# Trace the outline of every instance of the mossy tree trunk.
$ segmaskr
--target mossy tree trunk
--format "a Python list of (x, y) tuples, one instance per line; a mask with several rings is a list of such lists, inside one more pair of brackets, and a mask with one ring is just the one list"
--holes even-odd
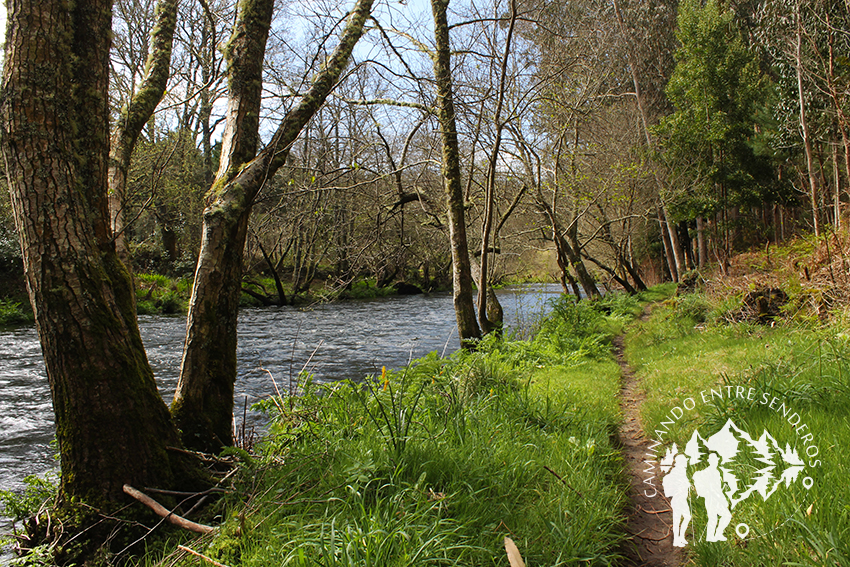
[(450, 55), (451, 51), (447, 18), (448, 0), (431, 0), (435, 29), (436, 52), (433, 57), (437, 94), (437, 107), (442, 139), (442, 166), (447, 202), (450, 242), (452, 258), (453, 301), (457, 319), (459, 336), (462, 347), (469, 348), (481, 335), (476, 316), (473, 298), (471, 268), (469, 256), (460, 165), (459, 147), (453, 96)]
[(155, 8), (156, 22), (150, 34), (150, 48), (145, 67), (145, 76), (139, 89), (121, 110), (112, 138), (110, 151), (108, 172), (109, 192), (109, 205), (112, 229), (118, 254), (129, 268), (129, 254), (124, 233), (125, 225), (124, 216), (125, 198), (127, 179), (132, 153), (139, 135), (164, 95), (170, 73), (170, 65), (174, 35), (177, 19), (178, 0), (159, 0)]
[(265, 183), (285, 162), (291, 147), (303, 128), (319, 109), (340, 78), (371, 11), (373, 0), (358, 0), (349, 18), (338, 45), (298, 104), (282, 120), (267, 146), (257, 153), (259, 108), (262, 85), (262, 61), (273, 5), (273, 0), (245, 0), (240, 5), (240, 18), (236, 25), (228, 47), (229, 101), (220, 167), (212, 187), (206, 197), (202, 242), (190, 304), (187, 335), (180, 377), (172, 406), (172, 412), (186, 444), (200, 450), (214, 452), (232, 443), (233, 388), (236, 376), (237, 316), (241, 289), (242, 259), (252, 204)]
[(122, 485), (177, 487), (185, 477), (184, 457), (167, 449), (179, 445), (179, 435), (158, 392), (139, 334), (131, 277), (117, 255), (112, 237), (107, 201), (109, 141), (108, 75), (111, 28), (111, 0), (90, 0), (74, 3), (9, 0), (1, 114), (3, 127), (2, 145), (28, 286), (52, 395), (61, 466), (61, 495), (65, 501), (82, 501), (98, 507), (124, 500)]

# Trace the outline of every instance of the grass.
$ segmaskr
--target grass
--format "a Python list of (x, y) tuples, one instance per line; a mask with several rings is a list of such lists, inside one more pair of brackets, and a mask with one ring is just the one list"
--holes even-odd
[(174, 279), (158, 274), (140, 274), (133, 275), (136, 285), (137, 307), (137, 313), (142, 314), (159, 314), (172, 315), (186, 312), (191, 291), (192, 282), (189, 278)]
[[(261, 454), (242, 470), (233, 496), (220, 502), (223, 530), (212, 542), (198, 542), (195, 549), (226, 565), (505, 565), (504, 537), (512, 537), (529, 565), (615, 565), (619, 559), (618, 546), (624, 536), (622, 511), (626, 503), (621, 457), (611, 440), (621, 417), (617, 400), (619, 369), (610, 356), (604, 337), (622, 326), (627, 316), (563, 300), (532, 341), (485, 339), (476, 352), (457, 354), (446, 360), (432, 354), (402, 369), (367, 378), (364, 383), (306, 384), (298, 398), (274, 398), (261, 403), (273, 420)], [(159, 563), (173, 565), (178, 555), (170, 554)]]
[[(755, 437), (767, 430), (783, 447), (786, 443), (797, 452), (806, 465), (796, 479), (779, 487), (767, 500), (755, 494), (733, 509), (733, 520), (726, 532), (728, 542), (702, 542), (706, 520), (701, 499), (691, 493), (691, 506), (696, 512), (689, 535), (691, 557), (695, 565), (848, 565), (850, 533), (850, 467), (844, 453), (850, 442), (850, 340), (845, 333), (847, 316), (834, 318), (831, 323), (781, 322), (772, 327), (740, 323), (730, 325), (713, 322), (710, 312), (714, 306), (698, 295), (685, 301), (669, 302), (655, 310), (649, 321), (635, 325), (628, 335), (627, 356), (643, 381), (646, 398), (642, 414), (645, 432), (653, 438), (673, 407), (680, 406), (690, 397), (697, 403), (670, 427), (669, 440), (683, 446), (697, 427), (704, 437), (720, 429), (728, 419)], [(754, 472), (764, 466), (750, 455), (742, 454), (738, 460), (744, 468)], [(751, 533), (744, 540), (733, 533), (737, 524), (746, 524)], [(797, 431), (789, 421), (795, 411), (808, 429)], [(728, 394), (732, 392), (749, 392), (752, 387), (754, 399)], [(805, 477), (811, 478), (811, 488), (804, 488)], [(762, 402), (777, 398), (773, 408)], [(706, 308), (695, 311), (692, 307), (700, 302)], [(711, 389), (727, 395), (711, 397)], [(707, 390), (709, 404), (699, 397)]]

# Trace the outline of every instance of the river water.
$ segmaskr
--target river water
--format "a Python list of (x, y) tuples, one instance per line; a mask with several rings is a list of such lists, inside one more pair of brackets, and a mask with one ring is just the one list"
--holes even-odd
[[(282, 392), (288, 390), (290, 377), (296, 378), (302, 370), (313, 374), (316, 380), (361, 379), (368, 374), (380, 373), (382, 366), (397, 368), (432, 351), (449, 354), (457, 349), (458, 341), (451, 297), (447, 292), (433, 294), (319, 304), (305, 309), (286, 307), (243, 310), (240, 314), (238, 349), (238, 376), (235, 388), (237, 424), (242, 421), (242, 408), (276, 393), (272, 377)], [(26, 475), (40, 475), (56, 469), (52, 406), (38, 339), (33, 327), (0, 332), (0, 490), (21, 490)], [(140, 321), (141, 332), (160, 392), (169, 403), (176, 385), (185, 330), (185, 317), (141, 316)], [(546, 301), (561, 292), (558, 285), (525, 285), (505, 288), (499, 291), (508, 332), (527, 333), (546, 309)], [(246, 422), (248, 428), (262, 429), (263, 417), (249, 409)]]

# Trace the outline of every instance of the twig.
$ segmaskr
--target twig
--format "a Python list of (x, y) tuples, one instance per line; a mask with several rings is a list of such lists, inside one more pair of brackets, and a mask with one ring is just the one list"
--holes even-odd
[(542, 467), (553, 475), (565, 485), (578, 495), (578, 496), (582, 498), (584, 497), (582, 493), (575, 489), (565, 480), (557, 473), (549, 467), (545, 465)]
[(229, 567), (212, 559), (183, 545), (176, 546), (180, 549), (198, 557), (208, 562), (217, 567)]
[(196, 497), (206, 495), (213, 492), (222, 493), (228, 493), (227, 490), (216, 487), (210, 488), (206, 490), (197, 492), (166, 490), (149, 487), (145, 487), (145, 491), (171, 496), (188, 497)]
[(193, 522), (173, 513), (151, 498), (129, 485), (124, 484), (123, 489), (124, 492), (152, 509), (156, 514), (170, 522), (184, 529), (197, 533), (205, 534), (213, 532), (215, 528)]

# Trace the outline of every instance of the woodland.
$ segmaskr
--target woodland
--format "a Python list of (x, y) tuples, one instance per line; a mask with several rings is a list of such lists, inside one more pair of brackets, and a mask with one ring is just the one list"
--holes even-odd
[[(0, 267), (4, 284), (24, 274), (53, 394), (61, 468), (59, 509), (80, 522), (80, 502), (103, 509), (124, 499), (125, 485), (201, 490), (211, 482), (196, 456), (231, 446), (238, 309), (244, 293), (264, 305), (290, 305), (322, 286), (341, 294), (363, 280), (376, 288), (452, 289), (461, 346), (472, 351), (482, 336), (498, 331), (502, 321), (493, 287), (508, 281), (557, 280), (569, 294), (593, 297), (615, 288), (633, 294), (661, 281), (684, 282), (710, 267), (726, 273), (734, 252), (777, 244), (805, 231), (819, 237), (841, 229), (850, 195), (850, 2), (843, 0), (572, 0), (430, 0), (331, 2), (324, 0), (87, 0), (59, 4), (9, 0), (0, 118), (7, 193), (0, 202)], [(170, 407), (159, 397), (139, 334), (133, 273), (193, 278), (180, 382)]]

